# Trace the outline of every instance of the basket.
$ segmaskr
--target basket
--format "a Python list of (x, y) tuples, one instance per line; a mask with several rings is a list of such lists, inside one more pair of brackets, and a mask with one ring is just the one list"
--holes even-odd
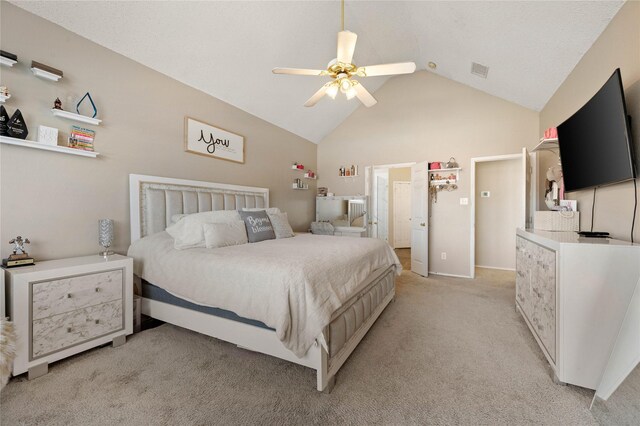
[(534, 217), (534, 229), (549, 231), (575, 231), (575, 232), (579, 231), (579, 212), (565, 211), (536, 211)]

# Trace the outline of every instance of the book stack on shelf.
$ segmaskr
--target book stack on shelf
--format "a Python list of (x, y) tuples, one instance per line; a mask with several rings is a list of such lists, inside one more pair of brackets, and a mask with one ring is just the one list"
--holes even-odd
[(71, 135), (69, 138), (69, 147), (82, 150), (89, 151), (94, 151), (93, 142), (95, 138), (95, 131), (84, 128), (77, 126), (72, 126)]

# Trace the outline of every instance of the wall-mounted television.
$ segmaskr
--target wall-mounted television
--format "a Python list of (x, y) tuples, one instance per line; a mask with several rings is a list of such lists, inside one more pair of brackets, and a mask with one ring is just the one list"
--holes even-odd
[(567, 192), (607, 185), (636, 178), (636, 169), (630, 123), (626, 107), (620, 69), (617, 69), (600, 90), (581, 108), (557, 128), (560, 153), (565, 188)]

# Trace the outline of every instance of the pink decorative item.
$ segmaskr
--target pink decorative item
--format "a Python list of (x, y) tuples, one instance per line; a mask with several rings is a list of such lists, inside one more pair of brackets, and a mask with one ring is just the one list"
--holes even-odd
[(558, 137), (557, 129), (556, 127), (553, 127), (546, 129), (544, 133), (544, 139), (557, 139)]
[(430, 170), (437, 170), (441, 169), (440, 164), (440, 162), (433, 162), (431, 163), (430, 164)]

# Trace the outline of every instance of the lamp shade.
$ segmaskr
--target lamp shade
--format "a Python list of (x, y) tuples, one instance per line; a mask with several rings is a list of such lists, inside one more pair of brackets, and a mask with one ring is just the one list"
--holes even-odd
[(99, 245), (103, 247), (105, 251), (103, 254), (107, 252), (109, 247), (113, 244), (114, 236), (114, 221), (111, 219), (100, 219), (98, 222), (98, 241)]

